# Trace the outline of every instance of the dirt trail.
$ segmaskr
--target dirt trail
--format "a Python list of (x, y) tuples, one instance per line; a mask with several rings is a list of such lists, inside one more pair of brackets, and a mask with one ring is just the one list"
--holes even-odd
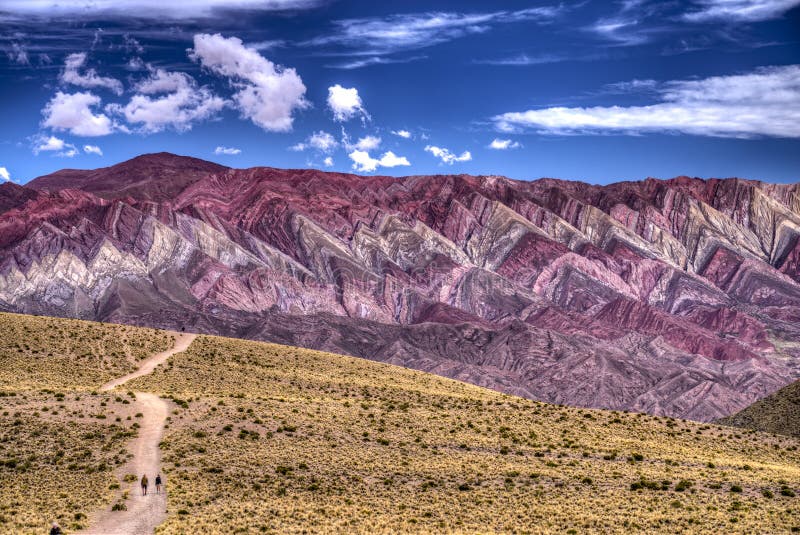
[(176, 339), (174, 347), (163, 352), (152, 355), (142, 362), (137, 370), (121, 377), (108, 382), (99, 389), (104, 392), (108, 391), (133, 379), (150, 374), (160, 364), (164, 362), (172, 355), (185, 351), (196, 337), (196, 334), (175, 333)]
[[(160, 452), (159, 447), (169, 409), (168, 403), (152, 393), (136, 392), (135, 410), (142, 413), (142, 417), (137, 420), (140, 426), (138, 435), (130, 447), (134, 458), (126, 467), (126, 473), (135, 473), (138, 479), (128, 485), (129, 498), (125, 501), (127, 511), (111, 511), (110, 507), (97, 514), (91, 526), (85, 533), (93, 535), (127, 535), (152, 534), (154, 530), (166, 517), (166, 492), (155, 494), (155, 478), (160, 470)], [(176, 334), (176, 343), (172, 349), (156, 354), (144, 360), (136, 371), (109, 382), (101, 387), (101, 391), (109, 391), (133, 379), (150, 373), (159, 365), (175, 354), (186, 350), (197, 335), (191, 334)], [(146, 473), (150, 483), (147, 496), (142, 496), (139, 480)], [(164, 474), (160, 474), (167, 485)]]

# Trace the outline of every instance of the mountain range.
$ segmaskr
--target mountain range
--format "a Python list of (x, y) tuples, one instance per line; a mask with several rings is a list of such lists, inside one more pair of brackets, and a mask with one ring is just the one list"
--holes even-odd
[(728, 416), (800, 378), (800, 187), (737, 179), (652, 179), (601, 186), (553, 179), (519, 181), (499, 176), (438, 175), (397, 178), (263, 167), (234, 169), (192, 158), (163, 153), (141, 156), (111, 167), (94, 170), (63, 170), (22, 185), (0, 184), (0, 310), (78, 318), (225, 335), (325, 350), (396, 364), (551, 403), (635, 411), (706, 421)]

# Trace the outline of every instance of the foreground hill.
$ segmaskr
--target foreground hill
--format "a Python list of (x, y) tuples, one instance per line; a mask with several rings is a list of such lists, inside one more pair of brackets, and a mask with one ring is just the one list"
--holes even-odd
[[(185, 352), (174, 355), (152, 373), (109, 393), (90, 392), (82, 376), (96, 365), (74, 341), (91, 340), (91, 355), (109, 354), (121, 362), (136, 362), (141, 348), (130, 348), (124, 341), (136, 336), (156, 352), (172, 334), (103, 324), (0, 314), (0, 327), (11, 336), (0, 356), (4, 377), (0, 392), (0, 533), (41, 533), (47, 522), (57, 519), (70, 530), (92, 525), (99, 513), (134, 499), (124, 496), (140, 417), (135, 391), (156, 393), (169, 400), (171, 411), (160, 446), (167, 489), (167, 517), (156, 533), (395, 533), (402, 532), (605, 533), (746, 532), (779, 533), (799, 529), (800, 453), (797, 439), (642, 414), (571, 408), (535, 402), (408, 369), (299, 348), (200, 335)], [(73, 362), (74, 372), (63, 381), (47, 373), (35, 387), (14, 383), (10, 374), (19, 367), (32, 374), (47, 370), (52, 360)], [(49, 356), (42, 348), (59, 347)]]
[(800, 382), (796, 382), (757, 402), (732, 416), (721, 419), (719, 423), (771, 433), (800, 437)]
[(745, 180), (654, 179), (601, 186), (547, 179), (524, 183), (497, 176), (366, 177), (313, 170), (236, 169), (169, 154), (153, 154), (94, 171), (67, 170), (32, 181), (28, 187), (0, 184), (0, 310), (92, 319), (263, 340), (354, 355), (428, 371), (529, 398), (580, 406), (633, 410), (707, 421), (729, 415), (800, 377), (800, 204), (797, 185), (774, 185)]

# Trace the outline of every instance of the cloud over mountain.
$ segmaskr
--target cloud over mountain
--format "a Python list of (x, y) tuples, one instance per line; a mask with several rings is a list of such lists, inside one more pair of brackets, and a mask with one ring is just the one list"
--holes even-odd
[(149, 77), (139, 82), (135, 87), (136, 92), (126, 105), (111, 105), (109, 109), (121, 114), (129, 124), (138, 126), (143, 133), (155, 133), (170, 127), (178, 131), (186, 131), (192, 128), (194, 123), (212, 117), (226, 106), (225, 100), (217, 96), (206, 86), (200, 87), (192, 77), (182, 72), (169, 72), (163, 69), (156, 69), (150, 73)]
[(305, 98), (306, 88), (301, 78), (293, 68), (287, 68), (275, 64), (261, 55), (256, 49), (245, 46), (241, 39), (234, 37), (226, 38), (219, 34), (196, 34), (194, 38), (194, 48), (190, 50), (190, 57), (212, 72), (228, 79), (236, 91), (232, 98), (241, 115), (266, 131), (282, 132), (292, 130), (293, 112), (309, 106)]
[(59, 91), (47, 104), (42, 112), (44, 116), (43, 126), (50, 128), (56, 131), (67, 131), (77, 136), (92, 137), (110, 135), (114, 130), (114, 125), (112, 121), (106, 114), (95, 112), (93, 109), (101, 105), (101, 98), (89, 92), (66, 93)]

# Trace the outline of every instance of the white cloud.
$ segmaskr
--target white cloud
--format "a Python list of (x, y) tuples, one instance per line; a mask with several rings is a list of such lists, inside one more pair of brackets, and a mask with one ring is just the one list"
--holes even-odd
[(227, 105), (223, 99), (213, 94), (207, 86), (199, 87), (192, 77), (183, 72), (169, 72), (162, 69), (151, 71), (149, 77), (138, 83), (135, 87), (136, 93), (125, 106), (111, 104), (108, 109), (123, 115), (128, 123), (139, 125), (142, 133), (151, 133), (158, 132), (170, 127), (178, 131), (189, 131), (195, 122), (211, 118)]
[(87, 53), (74, 53), (67, 56), (65, 63), (65, 67), (60, 76), (60, 81), (65, 84), (69, 84), (84, 88), (106, 88), (118, 95), (123, 94), (123, 88), (122, 84), (119, 80), (109, 77), (100, 77), (94, 69), (87, 69), (82, 75), (80, 71), (86, 64), (87, 57)]
[(489, 144), (488, 148), (496, 150), (502, 150), (513, 149), (521, 147), (521, 143), (507, 139), (502, 139), (496, 138)]
[(391, 133), (402, 138), (409, 139), (412, 137), (412, 133), (406, 130), (398, 130), (396, 131), (391, 131)]
[(467, 35), (487, 32), (496, 24), (530, 21), (548, 21), (557, 15), (559, 9), (554, 7), (540, 7), (513, 11), (498, 11), (486, 13), (474, 13), (434, 12), (393, 15), (383, 18), (365, 18), (338, 20), (333, 23), (336, 29), (333, 35), (317, 38), (307, 43), (313, 45), (339, 44), (377, 55), (400, 50), (417, 49), (434, 45), (459, 38)]
[(238, 155), (242, 153), (241, 149), (231, 147), (217, 146), (215, 150), (214, 149), (214, 154), (219, 155)]
[(74, 135), (88, 137), (102, 136), (110, 134), (114, 131), (115, 127), (110, 118), (102, 113), (95, 114), (91, 109), (101, 104), (101, 98), (89, 92), (65, 93), (59, 91), (48, 103), (42, 112), (45, 118), (42, 124), (56, 131), (68, 131)]
[(686, 14), (684, 18), (694, 22), (702, 22), (712, 20), (725, 20), (739, 22), (754, 22), (778, 18), (788, 11), (800, 5), (800, 0), (700, 0), (701, 9)]
[(332, 167), (334, 164), (332, 157), (328, 156), (323, 161), (324, 166), (327, 167)]
[(237, 37), (225, 38), (219, 34), (199, 34), (194, 36), (194, 49), (190, 50), (190, 57), (212, 72), (230, 79), (231, 83), (237, 90), (233, 95), (233, 99), (242, 116), (265, 130), (278, 132), (291, 130), (293, 122), (292, 114), (296, 110), (305, 108), (309, 105), (304, 96), (307, 89), (295, 69), (279, 66), (260, 55), (256, 49), (246, 47)]
[(166, 2), (161, 0), (4, 0), (2, 4), (3, 10), (14, 13), (53, 17), (58, 16), (95, 17), (99, 14), (113, 14), (148, 19), (157, 19), (165, 17), (180, 19), (186, 18), (191, 19), (210, 17), (222, 10), (242, 10), (279, 11), (312, 8), (321, 4), (323, 0), (202, 0)]
[(383, 154), (379, 160), (371, 157), (367, 151), (355, 150), (348, 155), (353, 162), (353, 169), (362, 172), (373, 172), (379, 167), (384, 167), (409, 166), (410, 164), (406, 157), (397, 156), (392, 151), (388, 151)]
[(37, 155), (42, 152), (55, 152), (56, 156), (72, 158), (78, 154), (79, 152), (73, 144), (67, 143), (63, 140), (54, 136), (41, 136), (34, 138), (33, 152)]
[(347, 121), (360, 114), (363, 120), (371, 118), (365, 109), (361, 98), (356, 88), (345, 88), (338, 84), (328, 88), (328, 94), (327, 103), (334, 116), (334, 120), (341, 122)]
[(100, 147), (96, 145), (84, 145), (83, 148), (84, 152), (88, 154), (94, 154), (99, 156), (103, 156), (103, 153)]
[(362, 138), (361, 138), (353, 145), (347, 145), (348, 150), (352, 150), (369, 151), (376, 149), (381, 145), (382, 139), (379, 137), (368, 135)]
[(10, 181), (11, 177), (9, 172), (6, 167), (0, 167), (0, 178), (1, 178), (6, 181)]
[(455, 162), (463, 162), (472, 160), (472, 156), (469, 151), (465, 151), (460, 155), (453, 154), (446, 148), (442, 148), (435, 146), (427, 145), (424, 149), (426, 152), (430, 152), (434, 157), (440, 158), (442, 162), (451, 165)]
[(63, 149), (65, 145), (65, 141), (61, 139), (54, 136), (47, 137), (43, 137), (38, 139), (34, 147), (34, 153), (49, 151), (58, 151)]
[(303, 151), (307, 149), (314, 149), (324, 153), (329, 153), (336, 149), (339, 145), (335, 138), (330, 134), (324, 131), (320, 131), (314, 133), (307, 138), (305, 142), (298, 143), (290, 148), (292, 150), (299, 151)]
[(557, 134), (616, 132), (632, 134), (644, 132), (680, 132), (689, 134), (722, 137), (742, 137), (763, 136), (800, 138), (800, 64), (787, 66), (760, 68), (748, 74), (719, 76), (696, 80), (669, 82), (656, 89), (661, 101), (650, 105), (636, 106), (556, 107), (501, 114), (493, 118), (498, 130), (510, 132), (529, 128), (548, 133)]

